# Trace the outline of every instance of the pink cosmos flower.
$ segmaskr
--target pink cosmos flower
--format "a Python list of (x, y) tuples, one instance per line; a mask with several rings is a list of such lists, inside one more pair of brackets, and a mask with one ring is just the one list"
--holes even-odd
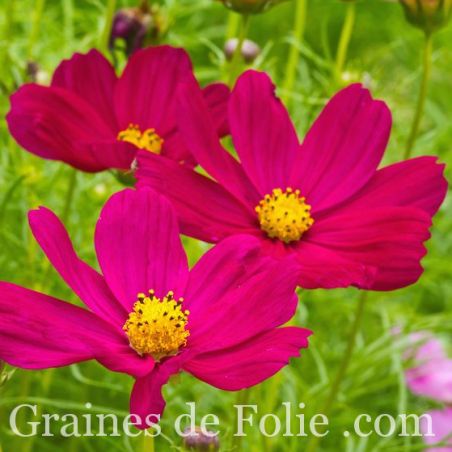
[(443, 346), (439, 340), (424, 332), (411, 335), (417, 343), (408, 355), (414, 362), (414, 366), (406, 370), (405, 374), (407, 385), (412, 392), (417, 395), (427, 397), (442, 402), (452, 404), (452, 359), (448, 358)]
[[(9, 130), (18, 143), (28, 151), (46, 159), (63, 161), (78, 169), (89, 172), (96, 172), (111, 168), (129, 170), (139, 148), (179, 161), (193, 162), (177, 131), (175, 112), (176, 108), (175, 95), (179, 83), (188, 83), (194, 91), (200, 88), (194, 78), (190, 59), (184, 50), (162, 45), (138, 51), (130, 58), (122, 75), (118, 78), (108, 60), (96, 50), (92, 50), (85, 55), (76, 54), (69, 60), (63, 61), (56, 69), (50, 87), (27, 83), (11, 96), (11, 109), (7, 116)], [(225, 109), (230, 90), (223, 84), (213, 84), (206, 87), (202, 93), (210, 110), (211, 118), (220, 134), (226, 134)]]
[(258, 241), (252, 237), (239, 236), (226, 240), (204, 255), (189, 272), (186, 256), (180, 241), (176, 217), (169, 202), (153, 191), (128, 189), (112, 196), (103, 209), (95, 231), (95, 246), (102, 275), (77, 257), (64, 226), (52, 212), (44, 208), (30, 212), (29, 219), (33, 234), (52, 264), (72, 290), (87, 305), (85, 309), (7, 282), (0, 282), (0, 359), (14, 366), (29, 369), (57, 367), (94, 359), (112, 371), (128, 373), (136, 379), (131, 398), (131, 412), (141, 418), (138, 426), (144, 428), (150, 425), (145, 420), (149, 414), (161, 415), (165, 405), (161, 390), (171, 375), (183, 370), (212, 385), (225, 390), (237, 390), (254, 385), (271, 376), (288, 363), (289, 358), (298, 355), (300, 348), (307, 347), (310, 331), (295, 327), (278, 328), (293, 316), (298, 301), (295, 295), (296, 273), (292, 267), (273, 262), (265, 263), (259, 257)]
[(175, 164), (167, 159), (157, 159), (150, 153), (138, 154), (138, 186), (151, 186), (165, 193), (176, 208), (183, 233), (208, 242), (217, 242), (230, 235), (246, 233), (257, 237), (265, 251), (275, 257), (296, 256), (299, 268), (299, 285), (306, 288), (355, 286), (375, 290), (392, 290), (414, 283), (423, 271), (419, 261), (425, 254), (423, 243), (428, 239), (431, 220), (445, 196), (447, 184), (442, 174), (445, 166), (437, 164), (435, 157), (420, 157), (378, 169), (388, 141), (391, 125), (390, 111), (384, 103), (372, 99), (368, 91), (359, 85), (351, 85), (333, 97), (313, 125), (301, 145), (284, 105), (275, 97), (273, 85), (267, 74), (249, 71), (240, 77), (230, 97), (228, 108), (228, 120), (238, 159), (230, 155), (220, 144), (203, 98), (188, 86), (181, 89), (178, 113), (180, 131), (195, 158), (211, 178)]
[(425, 443), (430, 446), (444, 441), (445, 445), (437, 448), (433, 447), (434, 448), (429, 447), (428, 452), (452, 452), (452, 408), (446, 408), (443, 410), (433, 410), (426, 413), (431, 417), (431, 431), (434, 436), (426, 435), (430, 433), (427, 419), (425, 417), (421, 417), (421, 430)]

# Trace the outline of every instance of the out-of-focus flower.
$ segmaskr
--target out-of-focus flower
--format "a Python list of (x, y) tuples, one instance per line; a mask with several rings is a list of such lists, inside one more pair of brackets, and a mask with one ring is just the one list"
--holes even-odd
[(443, 346), (440, 341), (429, 334), (424, 332), (411, 335), (413, 344), (406, 353), (404, 357), (413, 362), (413, 366), (406, 371), (406, 379), (407, 385), (413, 393), (417, 395), (431, 398), (444, 403), (452, 403), (452, 359), (448, 358)]
[(184, 441), (183, 439), (184, 448), (191, 451), (218, 451), (220, 446), (218, 436), (204, 434), (201, 428), (197, 427), (193, 430), (189, 427), (187, 427), (184, 432)]
[(293, 0), (217, 0), (224, 4), (228, 8), (240, 13), (245, 14), (255, 14), (263, 12), (267, 10), (271, 7), (286, 1), (295, 1)]
[(114, 49), (116, 41), (119, 39), (124, 41), (126, 46), (126, 54), (130, 55), (137, 50), (143, 47), (143, 45), (157, 42), (165, 27), (161, 14), (157, 8), (146, 5), (139, 7), (132, 7), (120, 9), (115, 15), (112, 26), (109, 43), (110, 50)]
[(128, 374), (136, 379), (131, 396), (131, 412), (141, 417), (140, 429), (149, 427), (146, 417), (151, 414), (160, 416), (165, 405), (161, 390), (171, 376), (183, 370), (216, 387), (225, 390), (238, 390), (258, 384), (280, 370), (307, 345), (310, 331), (296, 327), (280, 327), (294, 315), (297, 306), (295, 269), (287, 263), (261, 260), (258, 240), (245, 235), (226, 240), (205, 254), (190, 271), (180, 238), (177, 218), (169, 202), (162, 196), (148, 189), (137, 190), (127, 189), (112, 196), (102, 210), (95, 232), (95, 248), (102, 275), (79, 258), (62, 223), (50, 210), (43, 208), (29, 212), (30, 227), (36, 239), (52, 264), (75, 294), (87, 305), (86, 309), (7, 282), (0, 282), (0, 358), (13, 366), (29, 369), (57, 367), (88, 360), (96, 360), (110, 370)]
[(196, 91), (188, 89), (182, 91), (179, 108), (179, 126), (197, 161), (211, 177), (207, 177), (166, 160), (156, 158), (150, 153), (138, 155), (138, 186), (149, 185), (165, 193), (173, 203), (179, 216), (183, 233), (208, 242), (217, 242), (225, 237), (242, 233), (251, 233), (258, 238), (264, 251), (277, 258), (293, 257), (299, 264), (299, 285), (304, 288), (357, 286), (364, 289), (392, 290), (414, 283), (423, 272), (420, 262), (426, 251), (423, 244), (430, 236), (431, 219), (443, 201), (447, 190), (447, 183), (443, 175), (444, 165), (438, 164), (436, 157), (420, 157), (378, 169), (390, 134), (391, 114), (384, 102), (373, 100), (369, 92), (356, 83), (336, 94), (326, 106), (301, 144), (286, 109), (275, 95), (273, 83), (266, 74), (248, 70), (239, 79), (229, 100), (228, 117), (234, 145), (240, 161), (231, 156), (219, 143), (204, 100)]
[[(446, 445), (436, 448), (428, 447), (428, 452), (452, 452), (452, 408), (446, 408), (443, 410), (433, 410), (425, 413), (431, 417), (431, 431), (429, 429), (429, 423), (425, 416), (421, 417), (421, 431), (423, 435), (423, 439), (426, 444), (430, 446), (444, 441)], [(431, 432), (434, 434), (434, 436), (425, 436)]]
[[(261, 51), (260, 47), (254, 42), (250, 40), (245, 39), (242, 45), (241, 52), (242, 57), (246, 63), (251, 64), (257, 57)], [(228, 60), (232, 60), (232, 58), (237, 48), (238, 42), (238, 38), (232, 38), (225, 43), (224, 50), (225, 55)]]
[(412, 24), (424, 30), (425, 32), (430, 33), (446, 25), (450, 18), (452, 7), (452, 0), (400, 0), (404, 10), (407, 20)]
[[(7, 116), (9, 130), (18, 143), (28, 151), (46, 159), (63, 161), (78, 169), (89, 172), (96, 172), (108, 169), (129, 170), (139, 149), (168, 157), (177, 161), (193, 163), (193, 159), (177, 130), (176, 119), (176, 90), (181, 83), (192, 85), (193, 90), (200, 89), (194, 77), (190, 60), (185, 51), (167, 46), (159, 46), (139, 50), (132, 55), (121, 77), (117, 77), (109, 61), (96, 50), (92, 50), (86, 54), (77, 54), (60, 64), (53, 75), (51, 86), (46, 87), (35, 84), (26, 84), (11, 96), (11, 108)], [(224, 84), (212, 84), (203, 89), (203, 93), (219, 133), (224, 135), (227, 130), (225, 107), (230, 92)]]

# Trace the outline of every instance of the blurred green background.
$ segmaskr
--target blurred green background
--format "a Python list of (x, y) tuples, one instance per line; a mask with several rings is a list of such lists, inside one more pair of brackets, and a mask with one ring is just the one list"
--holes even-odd
[[(71, 209), (66, 211), (65, 200), (74, 175), (71, 168), (60, 163), (41, 160), (21, 150), (9, 136), (4, 118), (9, 106), (8, 96), (20, 85), (30, 80), (26, 63), (33, 62), (39, 66), (39, 80), (47, 80), (62, 58), (97, 47), (104, 50), (108, 32), (108, 9), (134, 5), (133, 1), (63, 0), (0, 0), (0, 7), (0, 239), (0, 278), (79, 303), (49, 266), (30, 234), (26, 219), (27, 211), (39, 205), (47, 206), (63, 216), (80, 255), (95, 266), (92, 236), (99, 210), (110, 194), (122, 187), (109, 172), (93, 175), (77, 173)], [(370, 86), (375, 96), (387, 102), (393, 112), (394, 126), (384, 163), (401, 160), (414, 111), (419, 83), (423, 34), (405, 21), (401, 7), (397, 2), (366, 0), (356, 3), (356, 21), (341, 82), (333, 78), (334, 58), (347, 4), (336, 0), (308, 0), (305, 36), (302, 42), (293, 40), (294, 2), (288, 2), (251, 19), (249, 35), (263, 50), (253, 66), (269, 72), (280, 87), (284, 84), (288, 54), (294, 45), (300, 53), (293, 90), (280, 92), (290, 103), (291, 113), (302, 137), (328, 97), (343, 84), (362, 80)], [(413, 396), (405, 388), (401, 353), (404, 341), (394, 337), (390, 330), (399, 326), (406, 332), (428, 329), (437, 333), (451, 345), (452, 321), (452, 234), (452, 207), (448, 198), (434, 220), (428, 256), (424, 260), (425, 274), (415, 286), (394, 292), (370, 294), (356, 350), (330, 419), (330, 434), (321, 441), (320, 450), (333, 451), (422, 450), (421, 438), (381, 437), (373, 435), (368, 438), (344, 437), (342, 431), (351, 429), (356, 415), (366, 412), (375, 418), (382, 413), (422, 413), (436, 404)], [(32, 372), (7, 368), (9, 380), (0, 387), (0, 451), (120, 451), (149, 450), (150, 445), (130, 438), (75, 438), (47, 437), (17, 438), (9, 429), (8, 417), (12, 408), (21, 403), (36, 403), (44, 413), (115, 413), (126, 416), (132, 380), (122, 375), (109, 373), (96, 363), (86, 363), (62, 369)], [(309, 350), (274, 377), (247, 394), (248, 403), (259, 403), (259, 416), (269, 412), (283, 414), (282, 402), (305, 403), (306, 417), (319, 412), (343, 354), (359, 292), (351, 289), (331, 291), (303, 291), (300, 295), (300, 308), (293, 323), (314, 330)], [(197, 75), (202, 84), (226, 78), (227, 68), (222, 49), (227, 37), (233, 36), (238, 16), (212, 0), (168, 0), (159, 2), (169, 30), (161, 41), (186, 48), (192, 57)], [(448, 164), (447, 175), (451, 176), (452, 149), (452, 30), (451, 26), (434, 35), (433, 69), (426, 106), (414, 155), (436, 154)], [(186, 375), (180, 375), (165, 388), (167, 407), (161, 423), (164, 435), (156, 438), (155, 449), (161, 451), (177, 449), (182, 443), (171, 427), (175, 417), (187, 411), (184, 402), (196, 400), (199, 414), (215, 413), (220, 417), (222, 450), (232, 450), (231, 431), (234, 427), (234, 405), (244, 395), (219, 391)], [(266, 438), (251, 428), (241, 444), (243, 451), (299, 451), (305, 448), (307, 439), (298, 437)], [(184, 238), (191, 264), (207, 249), (206, 245)], [(26, 418), (22, 416), (20, 425), (25, 429)]]

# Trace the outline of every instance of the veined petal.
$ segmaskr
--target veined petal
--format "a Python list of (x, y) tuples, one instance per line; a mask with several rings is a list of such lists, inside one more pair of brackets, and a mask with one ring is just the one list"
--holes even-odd
[(257, 205), (261, 198), (256, 189), (251, 182), (238, 161), (221, 146), (213, 119), (205, 100), (199, 91), (190, 84), (181, 84), (179, 90), (179, 106), (177, 114), (179, 128), (187, 146), (199, 164), (228, 191), (247, 205), (253, 208)]
[(116, 299), (108, 287), (103, 277), (78, 257), (74, 249), (65, 227), (54, 213), (44, 207), (37, 210), (30, 211), (29, 216), (30, 227), (36, 240), (52, 264), (68, 285), (94, 313), (120, 328), (129, 314)]
[(288, 363), (290, 358), (299, 356), (301, 348), (307, 348), (310, 331), (305, 329), (294, 327), (286, 327), (268, 331), (234, 347), (209, 353), (204, 353), (196, 356), (185, 363), (184, 370), (191, 373), (199, 379), (221, 389), (235, 391), (255, 385), (272, 376)]
[(389, 108), (382, 102), (371, 99), (369, 91), (356, 84), (343, 89), (330, 100), (305, 137), (293, 166), (290, 185), (300, 189), (312, 207), (314, 213), (338, 204), (354, 194), (365, 185), (374, 174), (380, 162), (388, 141), (392, 122)]
[(52, 78), (51, 85), (71, 91), (77, 95), (95, 108), (106, 122), (110, 125), (113, 133), (117, 133), (117, 128), (116, 119), (114, 115), (113, 98), (114, 89), (117, 78), (113, 68), (109, 61), (97, 50), (93, 49), (86, 54), (75, 53), (70, 59), (62, 61), (56, 69)]
[(28, 369), (40, 369), (63, 366), (86, 360), (96, 359), (111, 370), (128, 373), (137, 377), (145, 375), (153, 369), (153, 359), (143, 359), (130, 348), (126, 337), (110, 324), (102, 320), (91, 312), (48, 296), (8, 283), (0, 282), (0, 358), (12, 365)]
[(141, 129), (154, 128), (161, 137), (165, 138), (165, 135), (173, 130), (175, 126), (176, 93), (178, 84), (184, 82), (196, 84), (193, 74), (190, 60), (186, 52), (182, 49), (178, 49), (167, 46), (156, 46), (137, 51), (131, 56), (123, 73), (116, 85), (114, 101), (120, 130), (125, 129), (131, 123), (138, 124)]
[(216, 182), (168, 159), (140, 151), (138, 155), (138, 169), (136, 173), (138, 187), (150, 187), (167, 196), (175, 208), (178, 216), (182, 233), (209, 242), (216, 242), (232, 234), (253, 233), (258, 230), (255, 214)]
[(168, 359), (155, 367), (152, 373), (136, 381), (132, 391), (130, 402), (130, 413), (139, 416), (142, 422), (137, 424), (136, 427), (142, 429), (147, 429), (154, 423), (158, 423), (157, 416), (161, 416), (164, 410), (166, 403), (163, 397), (162, 388), (168, 381), (170, 377), (180, 371), (182, 363), (185, 359), (185, 354), (182, 354)]
[(412, 159), (391, 165), (377, 171), (367, 184), (347, 202), (346, 207), (350, 209), (366, 209), (370, 206), (375, 207), (398, 206), (404, 206), (422, 209), (430, 215), (434, 215), (442, 203), (447, 192), (447, 182), (443, 174), (445, 165), (437, 163), (437, 158), (425, 156)]
[(100, 266), (109, 287), (128, 312), (130, 312), (138, 294), (153, 289), (158, 297), (163, 297), (170, 291), (174, 291), (177, 298), (183, 295), (188, 275), (188, 266), (185, 253), (180, 240), (177, 219), (172, 207), (164, 197), (149, 189), (134, 190), (126, 189), (112, 196), (103, 208), (96, 228), (95, 239), (96, 250)]
[(289, 186), (289, 180), (293, 167), (295, 156), (299, 149), (298, 138), (289, 116), (283, 104), (275, 95), (275, 87), (267, 74), (254, 71), (247, 71), (239, 78), (231, 95), (229, 106), (229, 121), (234, 144), (245, 171), (259, 191), (262, 196), (279, 187), (283, 190)]
[(380, 290), (392, 290), (412, 284), (417, 281), (423, 271), (419, 261), (426, 253), (423, 243), (430, 237), (429, 228), (431, 224), (430, 216), (420, 209), (404, 207), (386, 207), (363, 210), (352, 210), (345, 209), (326, 216), (318, 220), (307, 234), (306, 238), (309, 242), (332, 250), (344, 258), (377, 269), (374, 282), (369, 287), (359, 286), (367, 289)]
[[(190, 332), (187, 347), (198, 352), (212, 351), (232, 347), (257, 335), (284, 324), (294, 315), (298, 300), (295, 291), (297, 284), (297, 268), (289, 258), (280, 262), (270, 260), (256, 272), (256, 264), (248, 264), (250, 270), (245, 268), (245, 277), (240, 276), (235, 284), (230, 287), (217, 299), (205, 299), (206, 304), (202, 306), (196, 306), (197, 315), (189, 318), (188, 328)], [(221, 272), (221, 253), (217, 251), (214, 258), (218, 259), (217, 271)], [(211, 291), (206, 281), (205, 291)]]
[(212, 122), (215, 126), (219, 136), (226, 136), (229, 132), (229, 126), (227, 116), (227, 106), (230, 95), (230, 91), (227, 85), (220, 83), (211, 83), (202, 89), (204, 99), (212, 117)]
[(101, 171), (109, 167), (99, 161), (93, 153), (92, 142), (110, 142), (115, 139), (109, 126), (94, 108), (83, 99), (71, 92), (58, 87), (46, 87), (33, 84), (23, 86), (11, 96), (11, 108), (7, 116), (8, 127), (15, 140), (27, 151), (46, 159), (63, 161), (78, 169), (89, 172)]

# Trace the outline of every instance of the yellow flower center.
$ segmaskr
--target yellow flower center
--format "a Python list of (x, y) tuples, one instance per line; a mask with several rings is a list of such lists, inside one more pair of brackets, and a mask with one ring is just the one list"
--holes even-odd
[(152, 128), (146, 129), (142, 133), (138, 125), (134, 124), (130, 124), (125, 130), (119, 132), (117, 136), (117, 141), (124, 141), (132, 144), (136, 146), (137, 148), (147, 150), (151, 152), (156, 154), (160, 154), (164, 141), (155, 131), (156, 130)]
[(300, 191), (287, 188), (284, 192), (279, 188), (275, 188), (270, 195), (268, 193), (255, 209), (257, 213), (261, 229), (266, 232), (270, 238), (277, 238), (283, 242), (288, 243), (299, 240), (303, 234), (313, 225), (314, 221), (310, 214), (311, 206), (305, 202), (305, 197), (300, 197)]
[(154, 291), (150, 290), (148, 295), (140, 293), (126, 322), (123, 327), (128, 337), (131, 346), (135, 351), (141, 355), (150, 355), (157, 361), (166, 356), (171, 356), (177, 354), (180, 348), (186, 345), (187, 338), (190, 334), (186, 327), (188, 320), (189, 310), (182, 310), (182, 298), (175, 300), (173, 292), (170, 291), (163, 299), (156, 297)]

